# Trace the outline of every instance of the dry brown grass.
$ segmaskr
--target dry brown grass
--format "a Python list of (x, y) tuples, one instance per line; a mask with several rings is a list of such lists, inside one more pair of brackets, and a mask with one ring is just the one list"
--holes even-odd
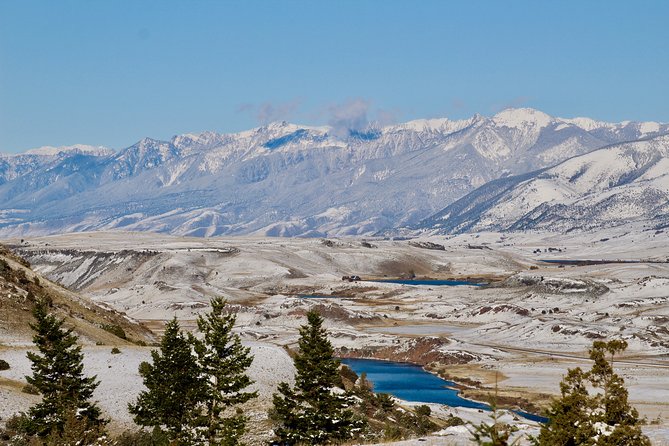
[(380, 263), (378, 267), (379, 271), (379, 275), (383, 276), (400, 277), (407, 277), (412, 275), (426, 275), (435, 273), (433, 266), (426, 260), (411, 256), (408, 256), (400, 260), (387, 260)]
[(439, 374), (442, 378), (453, 381), (465, 383), (470, 382), (474, 382), (478, 385), (489, 385), (493, 384), (497, 381), (501, 381), (508, 378), (503, 374), (495, 370), (482, 368), (479, 364), (457, 364), (447, 366), (431, 365), (430, 370)]
[[(128, 344), (133, 341), (152, 342), (155, 338), (154, 334), (144, 326), (133, 323), (125, 318), (123, 314), (101, 306), (45, 278), (31, 270), (26, 262), (0, 247), (0, 259), (8, 265), (9, 270), (4, 272), (0, 278), (0, 322), (6, 337), (28, 341), (32, 340), (32, 331), (29, 326), (33, 319), (31, 311), (35, 303), (39, 300), (49, 302), (51, 311), (65, 320), (65, 325), (73, 328), (83, 343), (92, 343), (118, 345)], [(126, 341), (103, 329), (105, 325), (118, 326), (126, 333)]]
[(0, 377), (0, 387), (6, 388), (12, 391), (19, 392), (21, 391), (26, 384), (26, 382), (25, 381), (21, 381), (9, 379), (4, 377)]
[(460, 385), (461, 395), (466, 398), (485, 402), (489, 402), (494, 398), (499, 407), (512, 409), (519, 408), (527, 412), (539, 414), (549, 405), (553, 397), (549, 394), (534, 391), (528, 388), (518, 388), (500, 387), (497, 383), (508, 378), (502, 373), (495, 370), (481, 368), (479, 364), (459, 364), (444, 366), (432, 364), (429, 368), (432, 372), (437, 372), (440, 377), (454, 382)]
[(521, 390), (517, 389), (499, 388), (496, 391), (493, 387), (483, 389), (463, 389), (460, 394), (466, 398), (480, 401), (489, 402), (495, 400), (498, 407), (502, 408), (515, 409), (519, 408), (524, 411), (537, 414), (541, 414), (544, 409), (548, 407), (553, 397), (548, 394), (536, 392), (526, 389)]

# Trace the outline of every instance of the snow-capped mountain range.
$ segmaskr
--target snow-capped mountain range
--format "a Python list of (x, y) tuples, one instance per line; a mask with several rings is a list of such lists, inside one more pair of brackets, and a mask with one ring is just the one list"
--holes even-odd
[(433, 233), (451, 233), (485, 231), (544, 230), (564, 232), (621, 226), (627, 223), (644, 222), (651, 229), (659, 230), (669, 227), (669, 134), (627, 143), (620, 143), (569, 159), (551, 168), (489, 182), (414, 227)]
[[(16, 155), (0, 155), (0, 236), (14, 236), (92, 230), (142, 230), (187, 235), (256, 234), (286, 236), (314, 236), (369, 235), (392, 228), (411, 227), (423, 230), (431, 224), (443, 231), (489, 228), (515, 229), (548, 227), (564, 229), (609, 224), (624, 220), (619, 212), (593, 214), (592, 202), (579, 202), (581, 196), (606, 193), (618, 196), (618, 187), (629, 186), (620, 202), (651, 189), (636, 185), (653, 175), (658, 185), (669, 182), (660, 173), (666, 166), (668, 125), (651, 122), (604, 123), (585, 118), (559, 119), (533, 109), (507, 109), (491, 117), (477, 115), (465, 120), (434, 119), (413, 121), (391, 126), (349, 130), (346, 136), (328, 127), (309, 127), (280, 122), (234, 134), (203, 133), (179, 135), (166, 142), (146, 138), (118, 153), (105, 148), (80, 145), (62, 148), (47, 147)], [(558, 205), (575, 209), (586, 206), (591, 213), (554, 227), (537, 208), (543, 205), (551, 215), (562, 212)], [(654, 218), (657, 209), (649, 207), (635, 217)], [(505, 201), (491, 190), (517, 195)], [(552, 174), (550, 185), (539, 183)], [(466, 200), (477, 204), (467, 208)], [(490, 194), (500, 199), (492, 203)]]

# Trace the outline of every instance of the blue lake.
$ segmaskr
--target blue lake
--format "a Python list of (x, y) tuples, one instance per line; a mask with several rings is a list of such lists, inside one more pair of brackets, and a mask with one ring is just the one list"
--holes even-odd
[(341, 362), (347, 365), (359, 375), (364, 372), (372, 383), (376, 393), (388, 393), (406, 401), (436, 403), (457, 407), (463, 407), (488, 410), (488, 405), (462, 398), (458, 395), (458, 391), (447, 387), (456, 385), (452, 382), (442, 379), (435, 375), (425, 371), (422, 367), (411, 364), (379, 360), (359, 359), (342, 359)]
[(424, 286), (481, 286), (485, 284), (479, 283), (469, 281), (453, 280), (423, 280), (401, 279), (391, 279), (387, 280), (371, 280), (371, 282), (390, 283), (396, 284)]
[[(455, 386), (453, 382), (442, 379), (419, 366), (411, 364), (369, 359), (347, 359), (340, 360), (359, 375), (364, 372), (377, 393), (387, 393), (406, 401), (443, 404), (454, 407), (461, 407), (477, 409), (490, 410), (489, 405), (462, 398), (458, 395), (458, 391), (448, 387)], [(515, 413), (533, 421), (546, 422), (547, 418), (520, 411), (514, 411)]]

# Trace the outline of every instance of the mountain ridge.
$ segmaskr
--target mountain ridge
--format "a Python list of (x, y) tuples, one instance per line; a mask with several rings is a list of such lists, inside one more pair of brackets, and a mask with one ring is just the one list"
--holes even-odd
[(582, 155), (570, 158), (552, 167), (521, 175), (488, 183), (412, 227), (416, 231), (438, 234), (474, 231), (497, 231), (538, 230), (564, 232), (620, 226), (629, 223), (643, 223), (650, 229), (661, 230), (669, 225), (669, 138), (668, 134), (633, 141), (613, 144)]
[(202, 236), (245, 234), (296, 236), (370, 235), (386, 229), (414, 225), (490, 181), (542, 169), (608, 145), (669, 132), (669, 124), (625, 122), (603, 123), (585, 118), (559, 119), (534, 109), (507, 109), (490, 118), (478, 115), (462, 120), (437, 119), (419, 120), (382, 127), (373, 125), (349, 130), (345, 137), (330, 126), (316, 127), (277, 122), (234, 134), (206, 133), (177, 135), (166, 141), (147, 138), (114, 153), (76, 150), (51, 150), (44, 154), (0, 155), (0, 235), (5, 236), (110, 229), (140, 230)]
[[(524, 123), (536, 124), (543, 121), (544, 125), (553, 122), (574, 125), (586, 131), (632, 127), (636, 127), (640, 133), (656, 133), (669, 131), (669, 123), (663, 123), (655, 121), (632, 121), (608, 122), (585, 117), (565, 118), (552, 116), (533, 108), (505, 108), (491, 117), (486, 117), (477, 113), (471, 117), (462, 119), (438, 118), (421, 118), (380, 127), (374, 122), (368, 123), (368, 128), (389, 132), (400, 129), (443, 131), (450, 133), (456, 131), (458, 126), (468, 125), (487, 120), (495, 121), (502, 126), (515, 127)], [(279, 129), (287, 127), (296, 130), (310, 130), (325, 133), (332, 132), (333, 127), (328, 125), (319, 126), (295, 124), (284, 121), (274, 121), (267, 124), (239, 132), (227, 133), (220, 133), (212, 131), (205, 131), (198, 133), (187, 133), (176, 135), (165, 141), (149, 137), (144, 137), (129, 147), (148, 141), (177, 143), (180, 147), (185, 140), (214, 140), (219, 143), (224, 141), (226, 137), (246, 136), (259, 132), (263, 129)], [(15, 153), (0, 153), (0, 157), (14, 157), (24, 155), (58, 155), (59, 153), (72, 152), (88, 153), (100, 155), (110, 155), (119, 151), (100, 145), (74, 144), (67, 146), (44, 146)], [(347, 129), (360, 133), (362, 129)], [(201, 146), (203, 141), (198, 141)]]

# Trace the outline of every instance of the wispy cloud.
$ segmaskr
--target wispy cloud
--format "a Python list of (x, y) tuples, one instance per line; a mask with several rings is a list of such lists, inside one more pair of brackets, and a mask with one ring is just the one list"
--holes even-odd
[(387, 109), (377, 108), (375, 114), (376, 117), (374, 122), (381, 126), (385, 126), (397, 123), (401, 114), (400, 109)]
[(242, 103), (236, 109), (237, 113), (250, 115), (261, 125), (265, 125), (271, 122), (284, 120), (289, 121), (301, 117), (317, 122), (326, 122), (332, 129), (332, 134), (343, 138), (347, 137), (353, 132), (361, 132), (369, 129), (393, 124), (398, 121), (399, 110), (393, 109), (372, 108), (372, 101), (358, 97), (341, 102), (328, 104), (310, 113), (303, 111), (303, 101), (299, 99), (283, 102)]
[(353, 98), (341, 103), (331, 104), (325, 107), (324, 111), (321, 115), (325, 114), (328, 124), (332, 129), (332, 133), (339, 137), (347, 137), (353, 132), (361, 132), (373, 127), (378, 127), (388, 125), (397, 122), (397, 118), (399, 114), (399, 110), (377, 108), (372, 110), (372, 101), (362, 98)]
[(302, 102), (300, 99), (296, 99), (286, 102), (264, 102), (259, 104), (247, 103), (239, 105), (236, 111), (239, 113), (247, 113), (252, 115), (259, 124), (264, 125), (276, 121), (291, 120), (300, 109)]
[(466, 111), (467, 107), (466, 103), (460, 98), (454, 98), (451, 102), (451, 108), (454, 112), (458, 113)]
[(346, 137), (353, 131), (361, 131), (368, 127), (368, 113), (370, 102), (361, 98), (356, 98), (347, 101), (341, 104), (333, 104), (327, 107), (328, 119), (328, 123), (332, 128), (332, 132), (339, 137)]

